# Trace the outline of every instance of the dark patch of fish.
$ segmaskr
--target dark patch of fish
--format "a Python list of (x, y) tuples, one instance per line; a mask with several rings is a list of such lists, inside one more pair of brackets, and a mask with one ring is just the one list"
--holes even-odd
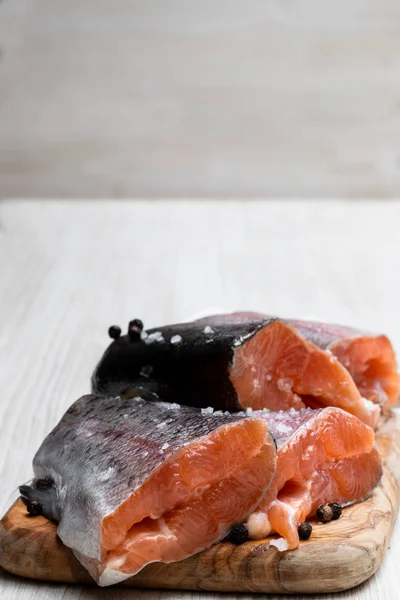
[(202, 321), (172, 325), (147, 330), (143, 339), (139, 337), (133, 340), (127, 335), (122, 336), (111, 343), (98, 364), (92, 376), (92, 391), (97, 394), (124, 395), (131, 395), (130, 388), (140, 382), (161, 395), (164, 400), (197, 407), (212, 407), (233, 412), (241, 410), (236, 391), (229, 377), (235, 348), (245, 343), (261, 329), (273, 323), (277, 319), (263, 319), (256, 321), (235, 322), (210, 324)]

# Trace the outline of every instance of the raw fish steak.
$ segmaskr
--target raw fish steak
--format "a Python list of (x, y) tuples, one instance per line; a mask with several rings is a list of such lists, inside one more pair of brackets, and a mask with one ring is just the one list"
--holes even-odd
[[(397, 402), (400, 391), (400, 378), (393, 346), (387, 336), (367, 333), (348, 327), (320, 322), (291, 319), (285, 320), (294, 326), (298, 332), (308, 340), (322, 349), (331, 352), (346, 368), (353, 378), (362, 396), (379, 404), (393, 405)], [(265, 314), (250, 312), (238, 312), (227, 315), (217, 315), (201, 319), (200, 322), (205, 324), (214, 323), (253, 321), (268, 318)]]
[(337, 503), (343, 506), (362, 500), (369, 496), (379, 482), (382, 472), (382, 461), (375, 443), (374, 431), (355, 417), (337, 408), (326, 408), (321, 410), (304, 409), (300, 411), (293, 410), (275, 413), (261, 413), (275, 437), (278, 447), (278, 460), (276, 473), (270, 488), (258, 507), (248, 519), (247, 526), (251, 538), (261, 539), (272, 533), (278, 533), (282, 538), (273, 542), (280, 550), (293, 549), (299, 545), (298, 525), (315, 514), (318, 506), (327, 503)]
[(71, 549), (99, 585), (109, 585), (130, 577), (149, 563), (177, 561), (201, 551), (225, 537), (234, 524), (243, 522), (264, 496), (275, 473), (276, 461), (276, 445), (264, 419), (198, 409), (172, 404), (146, 400), (151, 394), (138, 388), (136, 396), (131, 399), (85, 396), (75, 402), (44, 441), (33, 460), (35, 478), (31, 485), (20, 486), (21, 496), (30, 511), (40, 512), (58, 524), (57, 532), (63, 543)]
[(139, 320), (130, 322), (127, 335), (121, 336), (119, 328), (112, 328), (111, 334), (115, 338), (103, 355), (92, 377), (93, 392), (117, 395), (129, 395), (131, 386), (141, 382), (153, 387), (164, 399), (199, 407), (209, 406), (233, 412), (248, 408), (277, 410), (295, 408), (333, 406), (340, 407), (374, 427), (380, 415), (380, 408), (372, 401), (362, 397), (350, 373), (334, 355), (310, 341), (291, 323), (281, 319), (267, 318), (255, 320), (237, 315), (227, 315), (208, 318), (193, 322), (161, 327), (144, 331)]

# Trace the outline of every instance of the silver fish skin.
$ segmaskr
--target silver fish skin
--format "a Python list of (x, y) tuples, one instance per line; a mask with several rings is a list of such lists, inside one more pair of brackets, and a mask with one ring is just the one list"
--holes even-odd
[(304, 426), (315, 418), (324, 411), (328, 411), (330, 409), (318, 409), (304, 408), (298, 411), (292, 408), (286, 411), (270, 411), (266, 410), (260, 411), (253, 411), (252, 415), (261, 417), (267, 424), (269, 429), (275, 440), (278, 450)]
[[(35, 485), (25, 493), (32, 500), (37, 500), (43, 505), (43, 514), (58, 522), (57, 533), (65, 545), (71, 548), (80, 561), (100, 585), (108, 585), (125, 579), (134, 573), (121, 573), (118, 569), (107, 569), (104, 574), (99, 565), (103, 559), (101, 541), (101, 527), (104, 517), (112, 513), (137, 490), (168, 459), (191, 443), (203, 439), (220, 428), (237, 423), (255, 416), (208, 410), (200, 410), (176, 404), (148, 401), (141, 397), (138, 389), (138, 395), (132, 398), (101, 397), (92, 395), (83, 396), (73, 404), (41, 445), (33, 460), (35, 482), (47, 482), (47, 489), (38, 489)], [(271, 446), (269, 465), (271, 476), (253, 506), (249, 507), (245, 518), (262, 498), (275, 472), (276, 460), (275, 442), (264, 423), (265, 433), (265, 443)], [(218, 541), (228, 533), (232, 524), (228, 524), (214, 542)]]

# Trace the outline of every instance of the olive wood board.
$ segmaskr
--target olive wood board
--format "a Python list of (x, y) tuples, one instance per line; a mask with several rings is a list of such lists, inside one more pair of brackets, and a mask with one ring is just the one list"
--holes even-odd
[[(370, 498), (360, 503), (345, 508), (339, 520), (324, 524), (311, 520), (313, 531), (310, 540), (301, 542), (297, 550), (281, 552), (269, 544), (269, 539), (247, 542), (239, 546), (224, 541), (197, 555), (176, 563), (152, 563), (136, 575), (118, 585), (132, 587), (215, 591), (278, 593), (316, 593), (342, 591), (356, 586), (371, 577), (381, 564), (389, 544), (399, 504), (400, 420), (396, 414), (387, 411), (377, 432), (377, 440), (385, 462), (382, 480)], [(56, 526), (43, 517), (29, 517), (21, 500), (16, 500), (0, 522), (0, 565), (10, 573), (33, 579), (94, 585), (93, 581), (68, 548), (64, 546), (56, 534)]]

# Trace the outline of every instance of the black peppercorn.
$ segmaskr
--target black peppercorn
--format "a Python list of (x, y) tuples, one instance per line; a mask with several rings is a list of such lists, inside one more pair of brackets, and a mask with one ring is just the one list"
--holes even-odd
[(28, 512), (30, 516), (37, 516), (41, 515), (43, 511), (43, 507), (42, 504), (36, 501), (31, 501), (27, 503), (27, 512)]
[(298, 529), (299, 538), (302, 540), (306, 540), (310, 538), (312, 531), (312, 527), (308, 522), (304, 522), (299, 524)]
[(332, 519), (335, 520), (336, 520), (341, 516), (342, 512), (342, 508), (339, 504), (335, 503), (331, 503), (330, 506), (332, 510)]
[(118, 326), (114, 325), (109, 328), (108, 333), (109, 337), (115, 340), (119, 338), (121, 334), (121, 328)]
[(239, 545), (245, 542), (248, 538), (248, 531), (244, 524), (240, 524), (235, 526), (234, 526), (227, 537), (227, 540), (232, 543), (236, 545)]
[(331, 521), (333, 517), (333, 511), (331, 505), (327, 504), (323, 504), (325, 505), (321, 505), (317, 508), (316, 515), (317, 519), (325, 523)]
[(135, 319), (131, 321), (130, 321), (128, 325), (128, 336), (130, 341), (136, 341), (140, 340), (141, 335), (140, 335), (143, 329), (143, 322), (139, 319)]

